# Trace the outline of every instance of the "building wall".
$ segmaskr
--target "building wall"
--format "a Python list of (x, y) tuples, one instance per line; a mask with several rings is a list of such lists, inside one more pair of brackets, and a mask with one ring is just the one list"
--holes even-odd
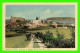
[(32, 23), (36, 24), (34, 25), (39, 25), (41, 22), (41, 20), (33, 20)]
[(20, 17), (15, 17), (11, 16), (11, 23), (15, 23), (17, 19), (18, 20), (25, 21), (25, 19)]

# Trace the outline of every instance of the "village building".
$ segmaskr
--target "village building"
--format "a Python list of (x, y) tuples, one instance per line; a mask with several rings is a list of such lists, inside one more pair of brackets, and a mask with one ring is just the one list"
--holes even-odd
[(41, 21), (39, 17), (36, 17), (36, 20), (32, 20), (28, 23), (26, 23), (26, 27), (27, 25), (29, 29), (38, 27), (43, 26), (42, 19)]
[(17, 20), (24, 21), (25, 21), (25, 19), (21, 17), (15, 17), (11, 16), (11, 20), (10, 21), (11, 23), (15, 23)]
[(36, 17), (36, 20), (32, 20), (31, 23), (37, 26), (38, 28), (41, 23), (41, 21), (39, 17)]
[(57, 23), (55, 22), (53, 22), (52, 25), (54, 28), (57, 28)]
[(71, 26), (75, 26), (75, 24), (70, 24)]
[[(38, 18), (37, 16), (35, 20), (31, 20), (29, 23), (28, 20), (23, 19), (25, 18), (17, 17), (13, 17), (12, 15), (10, 20), (12, 21), (8, 24), (12, 27), (15, 27), (24, 26), (22, 27), (27, 26), (29, 29), (38, 27), (43, 26), (44, 26), (44, 20), (40, 20), (39, 16)], [(20, 24), (16, 21), (19, 20), (24, 22), (21, 23), (25, 22), (25, 24)]]
[(64, 25), (63, 28), (67, 29), (67, 26)]
[(9, 23), (10, 28), (11, 27), (15, 27), (18, 26), (18, 23), (16, 22), (14, 23)]

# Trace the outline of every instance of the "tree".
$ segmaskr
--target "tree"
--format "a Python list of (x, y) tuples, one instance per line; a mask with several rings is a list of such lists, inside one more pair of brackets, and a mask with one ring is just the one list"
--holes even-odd
[(22, 24), (26, 24), (26, 22), (25, 21), (17, 20), (15, 21), (17, 22), (21, 25)]

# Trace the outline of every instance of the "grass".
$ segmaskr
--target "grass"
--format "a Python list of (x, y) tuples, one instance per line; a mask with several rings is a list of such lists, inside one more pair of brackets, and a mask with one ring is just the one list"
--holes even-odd
[(11, 32), (6, 32), (6, 37), (8, 37), (19, 36), (25, 33), (21, 33)]
[(26, 36), (24, 35), (20, 36), (18, 36), (6, 38), (6, 48), (24, 48), (28, 46), (26, 45), (28, 45), (30, 41), (26, 41)]
[[(6, 35), (15, 35), (13, 36), (15, 37), (10, 37), (6, 38), (6, 48), (23, 48), (27, 47), (27, 46), (30, 42), (31, 41), (26, 41), (25, 42), (26, 38), (25, 34), (21, 33), (11, 32), (6, 32)], [(48, 29), (36, 30), (32, 30), (27, 32), (42, 32), (43, 34), (47, 33), (45, 32), (48, 31), (48, 30), (53, 33), (53, 35), (56, 39), (57, 35), (57, 32), (56, 31), (58, 30), (60, 34), (64, 34), (64, 39), (71, 39), (72, 38), (70, 29), (69, 28), (65, 29), (60, 27), (61, 28), (52, 28)], [(36, 48), (40, 48), (39, 47), (38, 43), (34, 43), (33, 45), (35, 45), (32, 47)], [(22, 35), (20, 36), (15, 36), (16, 35)], [(35, 41), (37, 41), (36, 38)]]
[(16, 34), (16, 32), (6, 32), (6, 35), (9, 35)]
[(43, 34), (47, 33), (45, 32), (48, 31), (48, 30), (53, 33), (53, 35), (56, 39), (57, 35), (57, 32), (56, 31), (58, 30), (60, 34), (64, 34), (64, 39), (68, 39), (72, 38), (70, 29), (69, 28), (65, 29), (60, 27), (61, 28), (57, 28), (47, 29), (43, 30), (45, 29), (41, 30), (37, 30), (27, 31), (30, 32), (42, 32)]

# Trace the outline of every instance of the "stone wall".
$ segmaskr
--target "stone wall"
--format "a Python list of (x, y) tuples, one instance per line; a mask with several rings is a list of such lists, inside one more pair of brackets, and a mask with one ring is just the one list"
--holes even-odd
[(25, 21), (25, 19), (21, 17), (15, 17), (11, 16), (11, 23), (15, 23), (17, 21), (15, 20)]

